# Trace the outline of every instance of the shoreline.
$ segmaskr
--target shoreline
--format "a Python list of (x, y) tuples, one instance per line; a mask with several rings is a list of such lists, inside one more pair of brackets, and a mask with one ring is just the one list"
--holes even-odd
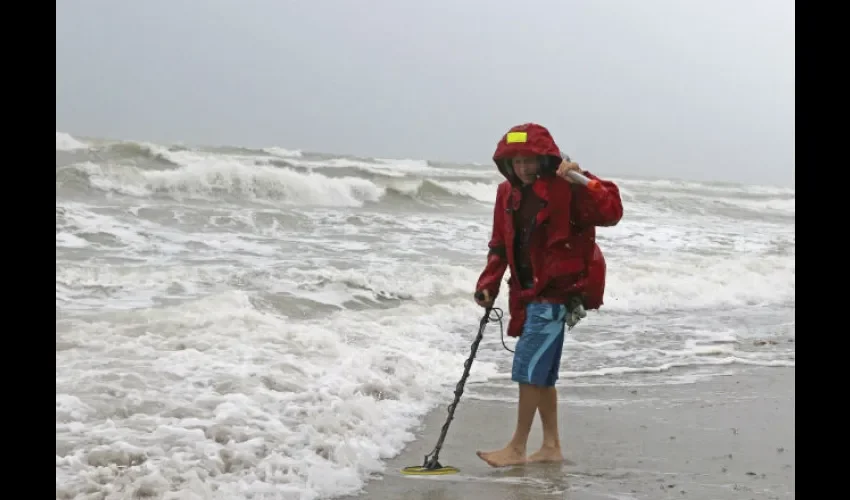
[[(561, 403), (558, 409), (566, 464), (538, 464), (492, 469), (475, 455), (475, 451), (502, 448), (514, 430), (516, 403), (461, 399), (439, 458), (442, 465), (459, 467), (459, 475), (411, 477), (399, 473), (404, 466), (421, 465), (425, 455), (433, 449), (446, 416), (446, 402), (427, 415), (415, 438), (398, 456), (387, 461), (384, 474), (369, 481), (361, 492), (342, 499), (469, 500), (528, 500), (544, 498), (568, 498), (572, 500), (689, 498), (711, 500), (752, 498), (790, 499), (795, 497), (795, 367), (753, 367), (691, 384), (632, 387), (601, 386), (575, 388), (559, 383), (560, 398), (610, 400), (609, 406)], [(539, 418), (535, 419), (529, 442), (529, 453), (537, 449), (541, 438)]]

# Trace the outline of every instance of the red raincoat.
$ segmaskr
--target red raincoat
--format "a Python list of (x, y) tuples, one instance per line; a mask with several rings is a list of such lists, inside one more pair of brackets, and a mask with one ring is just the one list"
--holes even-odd
[[(600, 179), (585, 171), (586, 176), (600, 181), (602, 189), (593, 191), (572, 183), (554, 174), (561, 162), (560, 151), (547, 129), (538, 124), (524, 124), (512, 128), (498, 143), (493, 159), (499, 170), (508, 179), (499, 185), (494, 210), (494, 219), (487, 263), (478, 281), (476, 291), (487, 290), (491, 297), (497, 297), (504, 273), (510, 266), (509, 297), (510, 322), (508, 328), (508, 336), (520, 337), (525, 319), (525, 307), (529, 302), (538, 301), (565, 303), (570, 296), (581, 296), (586, 309), (598, 309), (603, 303), (606, 267), (604, 258), (595, 240), (595, 226), (615, 226), (622, 217), (623, 209), (618, 187), (612, 182)], [(514, 248), (515, 229), (511, 212), (519, 207), (521, 182), (514, 173), (509, 160), (519, 155), (540, 157), (542, 163), (539, 177), (531, 187), (545, 205), (537, 214), (535, 227), (528, 242), (534, 286), (524, 290), (518, 282)], [(551, 285), (555, 279), (559, 285), (555, 290)], [(563, 283), (570, 283), (565, 289)]]

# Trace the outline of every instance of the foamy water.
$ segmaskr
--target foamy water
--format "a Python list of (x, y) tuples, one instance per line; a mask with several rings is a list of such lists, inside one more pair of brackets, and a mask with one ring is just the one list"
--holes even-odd
[[(150, 144), (85, 140), (57, 132), (56, 223), (56, 472), (57, 498), (130, 498), (137, 494), (168, 499), (323, 499), (355, 492), (410, 440), (424, 414), (449, 400), (481, 315), (470, 294), (484, 261), (498, 176), (492, 166), (432, 164), (426, 161), (335, 157), (292, 149), (193, 148)], [(619, 226), (598, 231), (610, 270), (605, 306), (582, 323), (567, 338), (561, 374), (566, 383), (583, 385), (688, 383), (750, 365), (794, 366), (795, 194), (793, 189), (679, 182), (617, 179), (622, 189), (626, 214)], [(502, 347), (497, 327), (490, 326), (463, 397), (511, 400), (510, 355)], [(574, 400), (570, 404), (605, 404), (595, 400)], [(507, 310), (505, 292), (496, 305)]]

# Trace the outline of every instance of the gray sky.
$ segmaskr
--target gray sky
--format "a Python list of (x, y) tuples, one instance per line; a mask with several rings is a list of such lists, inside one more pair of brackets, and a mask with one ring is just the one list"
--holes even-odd
[(488, 162), (499, 137), (513, 124), (534, 121), (549, 127), (561, 147), (594, 173), (793, 185), (795, 145), (795, 6), (793, 0), (524, 0), (434, 0), (429, 2), (392, 0), (148, 0), (140, 3), (109, 0), (62, 0), (56, 7), (56, 129), (78, 135), (170, 142), (258, 147), (270, 146), (369, 156)]

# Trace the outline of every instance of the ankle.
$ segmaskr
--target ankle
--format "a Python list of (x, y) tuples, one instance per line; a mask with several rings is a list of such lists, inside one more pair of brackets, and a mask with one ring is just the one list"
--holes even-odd
[(527, 449), (526, 445), (521, 443), (510, 442), (506, 447), (506, 448), (511, 450), (515, 453), (524, 455), (526, 453), (526, 449)]
[(541, 446), (542, 451), (543, 450), (559, 450), (561, 449), (561, 445), (559, 441), (554, 441), (550, 442), (543, 442)]

